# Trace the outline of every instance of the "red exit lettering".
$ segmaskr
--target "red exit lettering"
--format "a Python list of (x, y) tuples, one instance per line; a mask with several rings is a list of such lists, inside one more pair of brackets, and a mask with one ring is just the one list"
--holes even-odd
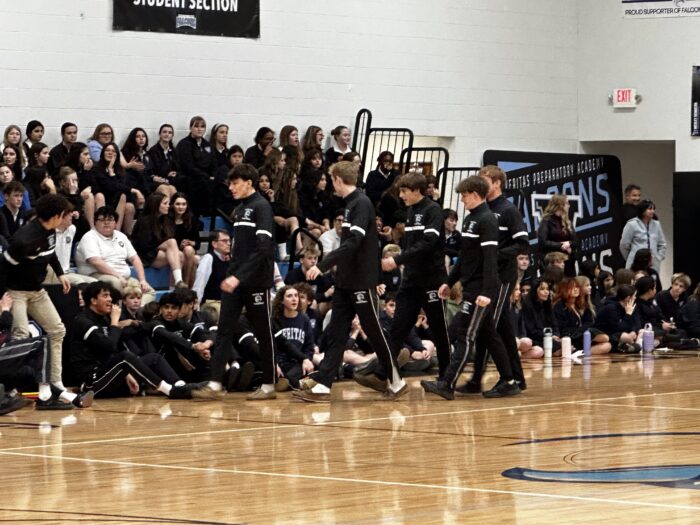
[(631, 89), (622, 89), (617, 91), (617, 102), (620, 103), (627, 103), (631, 102)]

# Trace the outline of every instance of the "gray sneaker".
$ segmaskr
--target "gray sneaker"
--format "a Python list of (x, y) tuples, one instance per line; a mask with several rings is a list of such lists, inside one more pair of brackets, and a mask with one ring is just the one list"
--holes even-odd
[(191, 394), (193, 399), (201, 401), (211, 401), (222, 400), (224, 397), (225, 393), (222, 388), (222, 390), (214, 390), (209, 386), (205, 386), (201, 388), (196, 390), (192, 390)]
[(246, 396), (246, 400), (252, 401), (261, 400), (269, 400), (277, 398), (277, 393), (274, 391), (269, 392), (265, 392), (261, 387)]

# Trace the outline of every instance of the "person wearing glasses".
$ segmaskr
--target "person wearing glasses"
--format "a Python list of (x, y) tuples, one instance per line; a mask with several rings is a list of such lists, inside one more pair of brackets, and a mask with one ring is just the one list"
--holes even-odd
[[(120, 216), (112, 206), (103, 206), (95, 212), (95, 227), (84, 235), (79, 244), (76, 251), (76, 259), (79, 274), (88, 275), (102, 281), (110, 283), (114, 289), (121, 292), (128, 286), (139, 286), (143, 293), (142, 305), (155, 300), (155, 292), (146, 280), (142, 261), (127, 236), (116, 229), (116, 224)], [(136, 273), (136, 279), (131, 276), (131, 269), (129, 265), (133, 266)]]
[(335, 213), (335, 215), (332, 228), (322, 234), (319, 239), (322, 245), (324, 255), (329, 253), (336, 249), (340, 246), (340, 240), (342, 232), (342, 225), (344, 218), (344, 209), (338, 209)]
[(203, 255), (197, 268), (193, 289), (201, 305), (211, 305), (218, 313), (220, 310), (222, 292), (221, 283), (227, 276), (227, 272), (230, 264), (231, 240), (229, 233), (224, 230), (216, 229), (209, 234), (210, 253)]

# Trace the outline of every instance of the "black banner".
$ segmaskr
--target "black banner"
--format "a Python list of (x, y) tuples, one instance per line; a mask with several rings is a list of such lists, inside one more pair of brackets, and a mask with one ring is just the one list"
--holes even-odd
[(508, 174), (508, 181), (505, 193), (519, 209), (523, 215), (529, 234), (532, 250), (536, 249), (539, 220), (552, 194), (566, 194), (570, 203), (571, 219), (576, 231), (580, 245), (575, 255), (578, 261), (595, 259), (603, 270), (612, 271), (625, 265), (619, 251), (619, 242), (623, 226), (621, 169), (618, 157), (603, 155), (588, 155), (488, 150), (484, 154), (484, 164), (498, 165)]
[(691, 117), (691, 136), (700, 136), (700, 66), (693, 66), (692, 73)]
[(146, 31), (252, 38), (259, 38), (260, 31), (259, 14), (259, 0), (113, 0), (113, 30)]

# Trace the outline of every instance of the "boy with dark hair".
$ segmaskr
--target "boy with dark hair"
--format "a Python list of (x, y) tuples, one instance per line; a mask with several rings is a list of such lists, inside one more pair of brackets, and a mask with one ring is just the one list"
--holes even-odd
[(76, 124), (69, 122), (64, 122), (61, 127), (61, 132), (62, 142), (57, 145), (50, 150), (47, 168), (50, 175), (54, 178), (58, 175), (58, 171), (64, 164), (68, 156), (71, 147), (77, 140), (78, 129)]
[(239, 316), (244, 308), (259, 344), (263, 376), (261, 387), (246, 398), (250, 400), (275, 399), (276, 395), (275, 389), (276, 375), (273, 340), (270, 316), (270, 300), (269, 291), (274, 283), (274, 259), (276, 246), (274, 239), (274, 218), (271, 206), (255, 189), (258, 179), (257, 170), (251, 165), (243, 164), (233, 168), (229, 175), (229, 188), (234, 199), (241, 201), (233, 213), (233, 251), (227, 277), (221, 282), (222, 298), (216, 345), (211, 364), (211, 379), (205, 388), (196, 392), (196, 397), (203, 399), (220, 399), (224, 396), (223, 383), (227, 363), (236, 358), (233, 343), (233, 337), (239, 327)]
[(85, 309), (77, 315), (73, 323), (71, 335), (71, 359), (77, 376), (83, 383), (81, 389), (86, 392), (94, 390), (95, 395), (108, 396), (135, 395), (139, 391), (141, 381), (173, 399), (185, 399), (191, 397), (192, 385), (186, 385), (176, 374), (160, 354), (152, 353), (140, 357), (127, 349), (122, 340), (122, 330), (119, 325), (122, 308), (112, 302), (115, 291), (108, 283), (97, 281), (87, 285), (83, 291)]
[(149, 324), (148, 329), (156, 350), (163, 355), (178, 376), (191, 382), (201, 382), (210, 376), (211, 349), (213, 344), (202, 324), (194, 325), (180, 318), (182, 300), (176, 292), (169, 292), (162, 295), (159, 301), (159, 312)]
[(446, 370), (437, 381), (421, 381), (424, 390), (449, 400), (454, 399), (454, 389), (466, 363), (467, 356), (475, 347), (477, 340), (489, 349), (500, 374), (500, 381), (490, 390), (483, 393), (484, 397), (499, 397), (519, 394), (520, 390), (513, 378), (513, 374), (505, 347), (495, 327), (493, 310), (500, 284), (498, 277), (498, 248), (499, 232), (498, 221), (489, 208), (486, 199), (490, 189), (490, 183), (485, 177), (472, 176), (460, 181), (455, 190), (461, 194), (464, 205), (470, 212), (465, 221), (462, 232), (462, 246), (459, 259), (450, 273), (447, 283), (442, 285), (439, 290), (440, 297), (447, 300), (450, 289), (459, 279), (463, 290), (463, 302), (453, 322), (457, 327), (459, 339), (466, 340), (466, 346), (457, 345)]
[(623, 196), (624, 200), (623, 205), (623, 224), (629, 220), (637, 217), (637, 208), (641, 200), (641, 187), (635, 184), (628, 184), (624, 190)]
[(378, 253), (378, 239), (374, 207), (368, 197), (356, 189), (358, 171), (352, 162), (340, 161), (331, 168), (331, 176), (335, 192), (344, 199), (346, 206), (340, 247), (324, 257), (318, 265), (307, 270), (306, 279), (312, 281), (324, 272), (337, 265), (336, 284), (332, 304), (333, 313), (328, 328), (328, 348), (318, 370), (300, 382), (301, 390), (292, 394), (305, 401), (330, 402), (330, 390), (343, 358), (343, 354), (353, 318), (357, 315), (377, 354), (390, 383), (383, 393), (385, 399), (396, 399), (407, 392), (407, 384), (401, 377), (398, 367), (382, 331), (378, 318), (376, 288), (379, 282)]
[(22, 205), (25, 189), (21, 182), (13, 180), (6, 185), (3, 190), (5, 201), (4, 205), (0, 209), (6, 224), (8, 236), (6, 240), (9, 241), (16, 232), (26, 221), (25, 213), (22, 209)]
[(635, 289), (632, 285), (622, 284), (617, 287), (615, 299), (606, 300), (598, 310), (595, 322), (595, 327), (608, 335), (613, 348), (623, 353), (633, 353), (641, 351), (641, 346), (636, 343), (638, 332), (643, 326), (636, 303)]
[[(425, 311), (435, 339), (439, 366), (439, 377), (442, 377), (450, 362), (450, 345), (444, 313), (445, 306), (438, 294), (438, 290), (447, 280), (444, 259), (443, 215), (440, 206), (424, 195), (427, 185), (425, 175), (410, 172), (399, 180), (399, 196), (408, 209), (404, 250), (398, 255), (385, 255), (381, 262), (383, 272), (396, 271), (403, 264), (404, 270), (401, 285), (396, 298), (396, 311), (390, 324), (390, 342), (392, 353), (396, 359), (411, 333), (421, 309)], [(356, 368), (355, 374), (357, 382), (371, 387), (375, 383), (374, 379), (366, 375), (367, 366)], [(376, 375), (382, 379), (385, 375), (385, 371), (378, 367)], [(419, 338), (412, 351), (423, 347)]]
[(38, 199), (35, 204), (36, 219), (23, 225), (13, 237), (7, 250), (4, 254), (0, 271), (0, 295), (8, 289), (13, 300), (12, 314), (13, 318), (12, 337), (16, 340), (26, 339), (30, 335), (28, 317), (32, 317), (47, 334), (49, 339), (51, 368), (49, 382), (56, 388), (52, 389), (45, 383), (40, 384), (37, 407), (50, 409), (72, 408), (70, 402), (79, 407), (90, 406), (92, 399), (91, 395), (79, 396), (67, 391), (62, 381), (62, 344), (65, 333), (65, 328), (55, 307), (42, 284), (46, 277), (48, 264), (53, 269), (63, 288), (64, 294), (69, 292), (71, 284), (64, 274), (55, 252), (55, 228), (62, 222), (64, 214), (72, 212), (72, 206), (65, 198), (57, 194), (48, 194)]

